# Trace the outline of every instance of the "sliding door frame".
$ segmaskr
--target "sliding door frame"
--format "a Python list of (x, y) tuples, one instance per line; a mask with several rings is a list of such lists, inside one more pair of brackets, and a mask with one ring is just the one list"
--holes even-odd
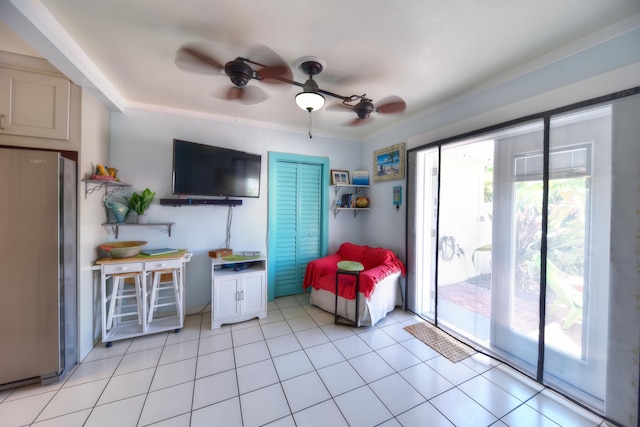
[[(541, 119), (544, 123), (543, 146), (543, 188), (542, 213), (541, 260), (547, 260), (547, 244), (549, 181), (549, 161), (551, 120), (553, 116), (605, 103), (612, 103), (616, 100), (640, 94), (640, 86), (587, 100), (539, 113), (526, 116), (516, 119), (418, 146), (407, 150), (407, 165), (408, 177), (412, 177), (412, 162), (416, 157), (418, 152), (429, 149), (436, 149), (440, 155), (442, 147), (450, 143), (476, 137), (506, 128)], [(540, 262), (539, 327), (538, 360), (535, 380), (544, 384), (545, 350), (546, 287), (546, 262)], [(412, 233), (411, 227), (413, 222), (412, 213), (416, 208), (414, 198), (410, 196), (415, 192), (412, 180), (407, 179), (407, 200), (406, 221), (407, 227), (405, 231), (406, 239), (405, 253), (407, 254), (407, 279), (411, 277), (411, 269), (415, 264)], [(624, 387), (612, 385), (608, 382), (605, 394), (605, 406), (604, 414), (610, 413), (611, 407), (616, 406), (615, 402), (607, 409), (610, 401), (614, 402), (619, 392), (615, 387)], [(438, 325), (438, 285), (437, 281), (438, 251), (434, 252), (432, 261), (435, 263), (436, 275), (434, 286), (436, 296), (433, 322)], [(410, 298), (415, 297), (417, 283), (408, 281), (406, 291), (407, 298), (406, 307), (411, 310)], [(440, 197), (438, 197), (436, 211), (440, 211)], [(640, 396), (640, 387), (636, 386), (636, 396)], [(614, 340), (621, 340), (621, 335), (615, 335)], [(438, 228), (436, 228), (436, 239), (438, 239)], [(438, 157), (439, 169), (441, 156)], [(438, 196), (441, 188), (438, 184)], [(640, 419), (640, 409), (637, 418)], [(438, 214), (435, 221), (439, 221)]]

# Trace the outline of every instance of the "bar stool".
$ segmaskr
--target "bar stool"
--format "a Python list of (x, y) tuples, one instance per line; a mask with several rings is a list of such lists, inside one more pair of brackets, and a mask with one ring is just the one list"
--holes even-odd
[[(182, 319), (182, 313), (183, 309), (182, 300), (182, 294), (180, 286), (180, 268), (173, 268), (169, 269), (152, 271), (152, 282), (150, 294), (148, 320), (149, 324), (153, 319), (155, 310), (159, 307), (175, 305), (179, 320)], [(173, 289), (173, 298), (168, 295), (160, 295), (161, 291)], [(167, 302), (160, 302), (166, 300), (171, 299)], [(170, 275), (170, 279), (166, 278)]]
[[(131, 272), (127, 273), (112, 274), (113, 285), (112, 294), (110, 299), (106, 330), (112, 329), (114, 318), (129, 317), (137, 313), (138, 320), (138, 324), (142, 325), (144, 318), (144, 311), (143, 307), (144, 303), (142, 283), (141, 276), (142, 272)], [(126, 310), (123, 313), (123, 308), (133, 307), (135, 305), (125, 303), (126, 300), (131, 298), (135, 299), (136, 311)], [(133, 286), (129, 285), (133, 280)]]

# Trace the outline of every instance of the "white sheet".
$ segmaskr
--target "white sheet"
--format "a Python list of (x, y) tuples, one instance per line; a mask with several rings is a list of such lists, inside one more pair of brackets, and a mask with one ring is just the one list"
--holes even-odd
[[(402, 295), (400, 285), (401, 272), (397, 272), (387, 277), (375, 285), (375, 289), (371, 296), (371, 300), (367, 300), (362, 293), (358, 293), (359, 303), (358, 326), (373, 326), (381, 319), (385, 317), (388, 312), (393, 311), (396, 306), (402, 305)], [(310, 303), (328, 312), (334, 314), (335, 302), (335, 293), (321, 289), (317, 290), (312, 288), (310, 298)], [(343, 317), (353, 321), (355, 312), (355, 300), (349, 300), (338, 296), (338, 314)]]

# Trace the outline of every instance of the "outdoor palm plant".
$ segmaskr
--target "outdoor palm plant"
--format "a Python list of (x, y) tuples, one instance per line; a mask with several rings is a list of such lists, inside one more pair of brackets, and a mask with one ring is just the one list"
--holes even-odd
[[(584, 281), (585, 273), (585, 205), (586, 191), (585, 178), (554, 179), (549, 181), (547, 240), (547, 274), (546, 279), (552, 301), (550, 315), (563, 305), (569, 307), (569, 311), (563, 322), (563, 327), (568, 328), (582, 317), (582, 296), (581, 285)], [(540, 266), (542, 183), (538, 181), (518, 183), (516, 207), (516, 286), (522, 290), (539, 291), (540, 275)]]

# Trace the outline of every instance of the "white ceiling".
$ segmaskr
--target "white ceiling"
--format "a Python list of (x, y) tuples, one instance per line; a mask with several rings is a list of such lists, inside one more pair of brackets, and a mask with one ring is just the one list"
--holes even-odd
[[(146, 104), (230, 117), (239, 122), (266, 122), (270, 125), (307, 132), (308, 114), (295, 105), (294, 96), (302, 89), (288, 85), (268, 85), (255, 79), (250, 82), (269, 95), (265, 101), (252, 105), (218, 99), (232, 84), (222, 73), (206, 75), (187, 72), (175, 66), (175, 52), (187, 42), (206, 42), (223, 62), (248, 55), (249, 49), (257, 44), (266, 45), (290, 65), (295, 81), (302, 82), (307, 79), (294, 65), (298, 58), (309, 55), (320, 57), (326, 62), (326, 70), (315, 78), (321, 89), (342, 95), (367, 95), (374, 103), (395, 94), (406, 100), (407, 110), (401, 115), (375, 114), (360, 126), (344, 126), (356, 116), (352, 111), (334, 111), (327, 107), (313, 114), (313, 134), (365, 139), (494, 79), (526, 64), (541, 56), (588, 36), (640, 12), (640, 0), (403, 0), (327, 0), (323, 1), (287, 0), (254, 1), (224, 0), (10, 0), (15, 3), (26, 3), (35, 14), (50, 13), (98, 68), (127, 104)], [(328, 97), (327, 106), (341, 101)]]

